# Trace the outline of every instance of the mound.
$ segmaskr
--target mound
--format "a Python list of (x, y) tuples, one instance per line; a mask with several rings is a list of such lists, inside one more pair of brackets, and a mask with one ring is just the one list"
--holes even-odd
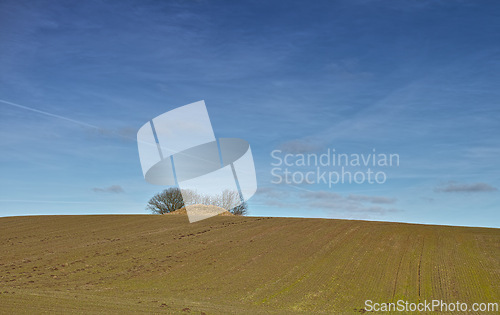
[[(197, 205), (194, 205), (190, 206), (190, 211), (193, 211), (200, 214), (209, 213), (219, 212), (218, 216), (233, 216), (235, 215), (228, 211), (223, 208), (217, 206), (211, 205), (195, 204)], [(187, 215), (187, 211), (185, 207), (182, 208), (177, 210), (169, 213), (165, 213), (164, 215)]]

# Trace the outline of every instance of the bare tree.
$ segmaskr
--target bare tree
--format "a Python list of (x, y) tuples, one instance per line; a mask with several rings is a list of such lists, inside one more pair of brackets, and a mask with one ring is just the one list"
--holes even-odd
[(242, 201), (238, 192), (230, 190), (224, 190), (221, 194), (215, 195), (204, 195), (192, 190), (181, 190), (178, 188), (169, 188), (151, 198), (148, 203), (147, 209), (156, 214), (162, 214), (172, 212), (181, 208), (187, 205), (201, 204), (206, 205), (214, 205), (225, 209), (236, 215), (246, 215), (248, 208), (247, 203)]
[(209, 204), (209, 201), (201, 195), (196, 192), (197, 191), (187, 189), (183, 189), (182, 191), (182, 195), (184, 200), (185, 205), (204, 204)]
[(239, 193), (237, 191), (229, 190), (224, 190), (221, 194), (216, 196), (214, 199), (215, 199), (215, 203), (216, 205), (229, 211), (237, 206), (242, 203)]
[(242, 201), (238, 192), (233, 190), (225, 190), (221, 193), (216, 195), (202, 195), (195, 191), (191, 190), (182, 190), (182, 194), (186, 205), (200, 204), (217, 206), (225, 209), (231, 212), (236, 215), (242, 215), (246, 214), (248, 208), (246, 203)]
[(172, 212), (181, 208), (184, 207), (184, 203), (180, 189), (175, 187), (166, 189), (162, 192), (157, 194), (149, 200), (146, 209), (156, 214), (162, 214)]

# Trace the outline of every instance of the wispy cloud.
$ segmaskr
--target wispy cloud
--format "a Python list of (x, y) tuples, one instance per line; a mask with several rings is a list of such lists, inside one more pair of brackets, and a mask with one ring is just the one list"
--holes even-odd
[(334, 192), (326, 191), (318, 191), (314, 192), (306, 192), (301, 194), (301, 198), (311, 207), (321, 208), (331, 210), (341, 210), (356, 213), (373, 213), (382, 214), (399, 211), (398, 209), (372, 205), (373, 204), (391, 204), (395, 202), (395, 199), (378, 196), (354, 195), (350, 195), (346, 197)]
[(316, 142), (303, 139), (297, 139), (289, 141), (288, 141), (281, 144), (278, 148), (279, 149), (285, 152), (293, 154), (297, 154), (310, 153), (314, 152), (320, 149), (321, 145)]
[(93, 191), (97, 193), (123, 193), (125, 192), (123, 188), (119, 185), (113, 185), (108, 187), (102, 188), (96, 187), (92, 188)]
[(325, 66), (325, 70), (330, 74), (338, 77), (345, 80), (349, 80), (364, 79), (369, 78), (373, 76), (373, 74), (362, 69), (359, 64), (359, 60), (352, 58), (348, 58), (339, 60), (335, 62), (329, 63)]
[(271, 187), (259, 187), (256, 193), (257, 196), (262, 196), (267, 198), (271, 198), (275, 199), (280, 198), (287, 198), (289, 195), (288, 191), (281, 190), (275, 189)]
[(350, 213), (364, 213), (385, 214), (391, 212), (396, 212), (401, 210), (391, 207), (385, 207), (380, 205), (395, 204), (396, 199), (382, 196), (354, 195), (347, 196), (331, 191), (305, 191), (295, 194), (289, 191), (280, 189), (275, 189), (271, 187), (266, 187), (259, 189), (258, 195), (262, 198), (264, 203), (270, 206), (274, 206), (282, 208), (295, 208), (299, 207), (323, 209), (329, 211), (344, 211)]
[(486, 183), (481, 182), (477, 183), (469, 184), (462, 183), (464, 184), (454, 182), (450, 182), (446, 184), (436, 187), (435, 190), (437, 192), (456, 193), (460, 193), (483, 192), (490, 192), (497, 191), (498, 189)]
[(346, 198), (349, 200), (365, 202), (368, 202), (376, 204), (392, 204), (396, 202), (396, 198), (391, 198), (379, 196), (374, 196), (354, 195), (350, 195)]

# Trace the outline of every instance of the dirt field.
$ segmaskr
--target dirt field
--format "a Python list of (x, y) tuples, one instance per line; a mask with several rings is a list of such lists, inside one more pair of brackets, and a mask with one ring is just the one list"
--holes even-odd
[(211, 314), (310, 313), (361, 313), (366, 299), (376, 302), (395, 302), (400, 299), (415, 302), (438, 299), (448, 302), (500, 302), (500, 229), (416, 225), (392, 223), (317, 219), (265, 218), (220, 216), (190, 224), (185, 216), (124, 215), (120, 216), (48, 216), (0, 218), (0, 313), (130, 313), (134, 312)]

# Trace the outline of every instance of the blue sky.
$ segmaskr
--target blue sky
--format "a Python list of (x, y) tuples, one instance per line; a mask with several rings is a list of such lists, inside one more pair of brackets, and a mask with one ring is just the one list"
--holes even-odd
[[(212, 1), (8, 1), (0, 2), (0, 216), (39, 214), (114, 214), (145, 213), (146, 200), (164, 188), (146, 183), (142, 175), (135, 138), (138, 129), (151, 118), (185, 104), (205, 99), (216, 137), (240, 137), (251, 143), (260, 191), (250, 201), (250, 215), (341, 218), (473, 226), (500, 227), (500, 175), (497, 159), (500, 153), (500, 4), (493, 1), (300, 1), (258, 1), (254, 2)], [(383, 184), (341, 184), (331, 188), (323, 184), (277, 185), (272, 183), (272, 150), (288, 153), (323, 153), (329, 148), (341, 153), (367, 154), (375, 151), (400, 155), (400, 166), (384, 169), (388, 180)]]

